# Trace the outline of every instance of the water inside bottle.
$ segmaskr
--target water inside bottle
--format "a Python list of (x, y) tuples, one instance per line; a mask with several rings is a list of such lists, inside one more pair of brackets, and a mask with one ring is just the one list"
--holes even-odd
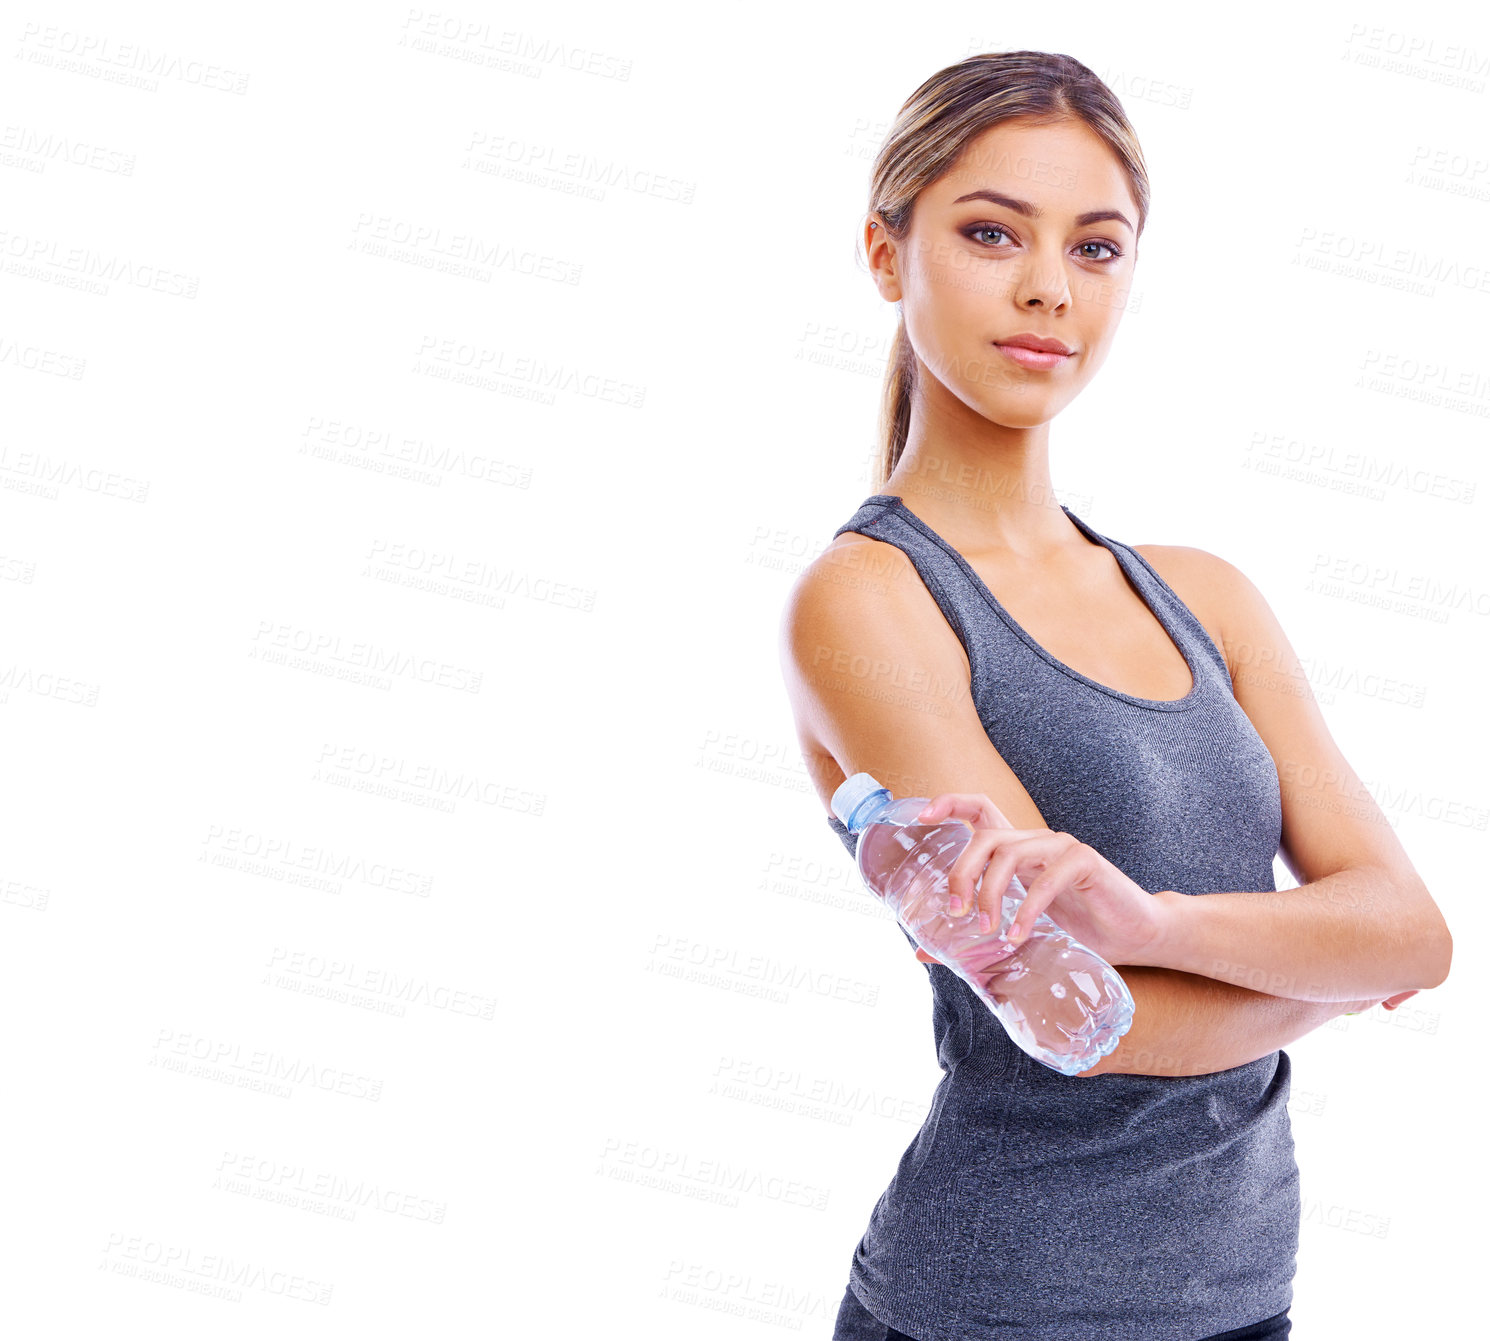
[(972, 838), (972, 829), (957, 821), (923, 824), (888, 821), (870, 823), (859, 837), (859, 865), (867, 883), (878, 891), (923, 949), (956, 973), (994, 1010), (1019, 1045), (1047, 1065), (1071, 1075), (1110, 1052), (1131, 1021), (1131, 999), (1114, 972), (1118, 1000), (1093, 970), (1093, 955), (1042, 914), (1038, 931), (1011, 951), (1001, 938), (1024, 895), (1019, 887), (1005, 892), (1000, 919), (987, 934), (978, 929), (977, 904), (957, 918), (949, 913), (946, 874)]

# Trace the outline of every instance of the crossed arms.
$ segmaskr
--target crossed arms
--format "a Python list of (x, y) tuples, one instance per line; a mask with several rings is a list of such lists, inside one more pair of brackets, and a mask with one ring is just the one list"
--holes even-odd
[[(1155, 897), (1185, 900), (1184, 916), (1161, 965), (1117, 965), (1135, 1000), (1135, 1021), (1116, 1049), (1083, 1076), (1112, 1071), (1158, 1075), (1203, 1074), (1245, 1064), (1298, 1039), (1341, 1013), (1365, 1008), (1401, 992), (1441, 985), (1449, 970), (1452, 941), (1443, 917), (1382, 813), (1334, 744), (1296, 656), (1262, 595), (1236, 568), (1203, 550), (1144, 546), (1145, 556), (1205, 624), (1229, 664), (1234, 693), (1277, 765), (1283, 809), (1282, 857), (1300, 887), (1278, 892), (1211, 893), (1199, 898), (1162, 890)], [(782, 663), (808, 768), (824, 804), (847, 773), (869, 771), (899, 797), (982, 790), (1017, 828), (1048, 828), (1029, 794), (990, 742), (970, 697), (967, 653), (903, 552), (871, 538), (847, 534), (803, 573), (792, 593), (782, 625)]]

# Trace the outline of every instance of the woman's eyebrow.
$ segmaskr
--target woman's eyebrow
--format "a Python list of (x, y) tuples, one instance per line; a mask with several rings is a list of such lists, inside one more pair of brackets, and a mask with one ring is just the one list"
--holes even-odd
[[(1005, 207), (1028, 217), (1036, 218), (1043, 216), (1043, 211), (1029, 202), (1019, 200), (988, 189), (980, 189), (959, 197), (951, 203), (955, 204), (980, 199)], [(1132, 231), (1133, 226), (1124, 214), (1114, 208), (1086, 212), (1076, 217), (1075, 224), (1079, 227), (1107, 220), (1120, 221)]]

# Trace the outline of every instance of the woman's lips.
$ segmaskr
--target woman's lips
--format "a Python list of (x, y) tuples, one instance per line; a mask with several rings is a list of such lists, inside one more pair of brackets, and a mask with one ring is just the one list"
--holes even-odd
[(1015, 345), (996, 344), (997, 348), (1013, 361), (1026, 368), (1042, 370), (1049, 370), (1060, 366), (1073, 355), (1037, 351)]

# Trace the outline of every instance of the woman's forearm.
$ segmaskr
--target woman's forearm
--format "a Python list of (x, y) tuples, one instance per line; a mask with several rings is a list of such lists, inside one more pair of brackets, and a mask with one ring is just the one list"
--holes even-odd
[(1174, 1076), (1206, 1074), (1246, 1064), (1285, 1046), (1346, 1011), (1357, 1010), (1373, 1002), (1295, 1000), (1228, 984), (1208, 977), (1166, 968), (1122, 965), (1117, 967), (1135, 1002), (1133, 1023), (1114, 1051), (1079, 1077), (1112, 1072), (1147, 1075)]
[(1164, 931), (1144, 953), (1142, 964), (1196, 974), (1281, 997), (1320, 1002), (1358, 998), (1378, 992), (1377, 1000), (1405, 990), (1440, 986), (1449, 970), (1453, 942), (1440, 911), (1422, 884), (1373, 867), (1355, 867), (1282, 891), (1212, 893), (1200, 897), (1164, 890), (1153, 895), (1165, 906)]

